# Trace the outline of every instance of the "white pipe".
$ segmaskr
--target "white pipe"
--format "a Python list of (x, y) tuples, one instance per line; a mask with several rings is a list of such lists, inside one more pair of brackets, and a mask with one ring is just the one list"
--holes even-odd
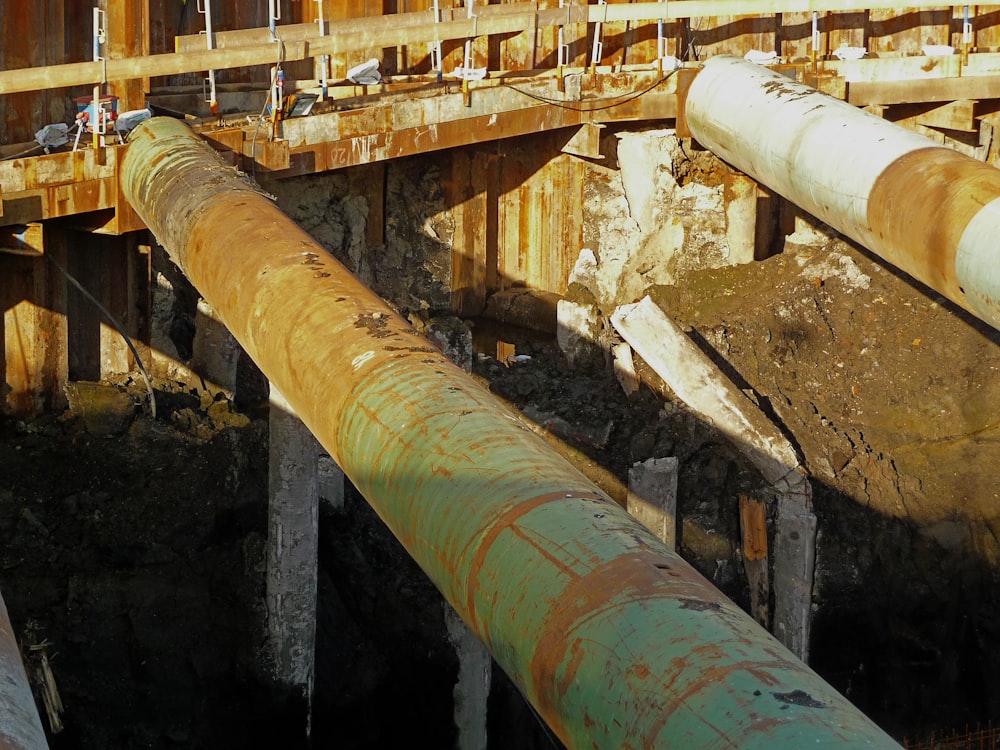
[[(207, 49), (211, 50), (214, 49), (214, 34), (212, 18), (211, 0), (204, 0), (204, 5), (202, 8), (202, 0), (199, 0), (198, 10), (205, 15)], [(208, 72), (209, 86), (209, 95), (210, 111), (212, 115), (218, 115), (218, 107), (216, 85), (216, 76), (215, 71), (210, 69)]]
[[(328, 97), (328, 78), (329, 56), (324, 54), (320, 58), (321, 76), (320, 74), (321, 95), (322, 100), (325, 101)], [(318, 18), (319, 34), (321, 37), (326, 35), (326, 23), (324, 19), (324, 0), (314, 0), (318, 5)]]
[[(658, 59), (661, 63), (666, 54), (665, 18), (660, 18), (657, 23), (657, 51)], [(661, 0), (665, 6), (667, 0)]]
[(269, 22), (268, 20), (271, 41), (277, 41), (276, 22), (281, 18), (280, 0), (269, 0)]
[(706, 60), (687, 93), (686, 114), (693, 137), (717, 155), (995, 327), (1000, 328), (1000, 186), (1000, 170), (963, 155), (770, 70), (731, 56), (716, 56)]
[[(463, 71), (465, 75), (462, 77), (466, 80), (472, 68), (472, 39), (466, 39), (464, 47), (464, 54)], [(469, 19), (473, 19), (473, 0), (466, 0), (467, 16)]]
[[(564, 26), (560, 25), (557, 32), (557, 64), (561, 73), (561, 69), (568, 64), (568, 45), (565, 44), (565, 37)], [(559, 5), (560, 8), (565, 7), (565, 0), (560, 0)]]
[[(591, 64), (594, 71), (601, 62), (603, 55), (603, 21), (597, 21), (595, 27), (595, 32), (592, 50)], [(606, 6), (606, 0), (598, 0), (598, 4)]]
[[(93, 97), (91, 117), (91, 126), (93, 130), (93, 145), (95, 149), (103, 145), (103, 114), (101, 110), (101, 84), (97, 83), (93, 89)], [(96, 63), (101, 60), (101, 46), (105, 39), (106, 32), (102, 25), (101, 18), (104, 12), (100, 8), (95, 6), (93, 10), (93, 59)]]
[[(440, 82), (443, 72), (442, 47), (440, 40), (436, 40), (431, 47), (431, 55), (432, 69), (436, 71), (439, 82)], [(439, 4), (439, 0), (433, 0), (433, 5), (434, 21), (436, 24), (441, 22), (441, 16)]]

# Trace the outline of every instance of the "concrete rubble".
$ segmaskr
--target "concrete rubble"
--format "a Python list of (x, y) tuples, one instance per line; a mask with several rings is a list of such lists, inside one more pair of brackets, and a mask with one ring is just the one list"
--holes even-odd
[(772, 485), (777, 498), (774, 589), (775, 593), (774, 634), (796, 655), (807, 661), (815, 558), (816, 519), (811, 507), (812, 489), (795, 449), (776, 426), (711, 361), (647, 296), (637, 304), (620, 306), (611, 319), (615, 328), (677, 396), (729, 439), (751, 462)]

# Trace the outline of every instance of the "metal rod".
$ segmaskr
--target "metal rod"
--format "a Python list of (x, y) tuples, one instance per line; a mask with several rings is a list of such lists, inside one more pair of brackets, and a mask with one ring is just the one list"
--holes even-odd
[[(440, 40), (435, 40), (430, 48), (432, 69), (436, 71), (438, 83), (442, 82), (443, 72), (442, 45)], [(437, 24), (441, 23), (441, 14), (439, 4), (439, 0), (433, 0), (433, 7), (434, 23)]]
[[(203, 0), (204, 6), (199, 2), (198, 10), (205, 15), (207, 49), (210, 50), (214, 49), (214, 34), (211, 4), (211, 0)], [(209, 88), (209, 97), (210, 111), (212, 115), (218, 115), (218, 106), (216, 86), (216, 75), (215, 70), (208, 70)]]
[(271, 41), (278, 41), (276, 25), (281, 16), (280, 0), (268, 0), (268, 26)]
[[(93, 95), (91, 125), (93, 129), (93, 148), (98, 149), (101, 145), (101, 139), (104, 119), (100, 101), (101, 97), (101, 86), (104, 81), (94, 84)], [(101, 59), (101, 46), (104, 40), (105, 31), (102, 25), (101, 19), (104, 12), (96, 5), (93, 9), (93, 61), (98, 63)]]
[(48, 746), (17, 643), (4, 601), (0, 596), (0, 676), (0, 746), (0, 750), (45, 750)]
[(557, 735), (575, 748), (826, 747), (897, 748), (894, 742), (546, 444), (512, 413), (432, 346), (178, 120), (154, 117), (134, 129), (121, 171), (121, 190), (167, 251), (270, 380)]
[(728, 55), (708, 58), (689, 89), (686, 105), (688, 124), (698, 142), (744, 172), (995, 327), (1000, 329), (1000, 265), (997, 261), (996, 239), (1000, 234), (1000, 170), (956, 152), (767, 69)]
[[(329, 55), (324, 54), (320, 56), (320, 69), (321, 100), (325, 101), (328, 97), (328, 83), (329, 61)], [(314, 0), (318, 5), (318, 17), (317, 21), (319, 29), (319, 36), (326, 36), (326, 23), (324, 17), (324, 0)]]

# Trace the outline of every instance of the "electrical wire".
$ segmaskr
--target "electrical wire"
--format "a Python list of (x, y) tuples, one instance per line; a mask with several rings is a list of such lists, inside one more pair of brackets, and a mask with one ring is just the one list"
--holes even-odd
[(542, 96), (511, 85), (503, 82), (502, 85), (518, 93), (541, 102), (570, 110), (586, 112), (599, 111), (619, 106), (635, 99), (653, 90), (668, 80), (676, 71), (670, 71), (654, 83), (639, 91), (612, 97), (597, 98), (586, 101), (591, 102), (610, 102), (610, 103), (595, 107), (581, 106), (573, 106), (565, 100), (556, 99)]
[(700, 32), (705, 19), (703, 18), (698, 18), (696, 27), (692, 29), (689, 18), (685, 23), (685, 28), (687, 32), (688, 40), (687, 59), (690, 61), (699, 61), (699, 51), (695, 44), (695, 35)]
[(73, 286), (100, 310), (103, 315), (107, 318), (122, 337), (135, 358), (138, 367), (143, 378), (149, 394), (151, 416), (156, 419), (156, 406), (155, 393), (149, 376), (136, 348), (120, 322), (86, 289), (82, 286), (80, 282), (71, 275), (64, 266), (60, 263), (50, 254), (46, 253), (44, 257), (48, 258)]
[(13, 159), (28, 155), (39, 149), (44, 148), (41, 144), (37, 144), (25, 150), (3, 157), (0, 161), (4, 161)]

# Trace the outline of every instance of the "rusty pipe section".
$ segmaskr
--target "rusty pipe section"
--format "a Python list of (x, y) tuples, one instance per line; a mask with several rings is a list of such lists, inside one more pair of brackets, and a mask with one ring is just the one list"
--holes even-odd
[(886, 735), (528, 429), (519, 419), (444, 357), (179, 121), (154, 117), (133, 131), (120, 176), (125, 195), (173, 258), (352, 481), (559, 737), (573, 748), (743, 747), (748, 748), (897, 747)]
[(686, 113), (692, 134), (703, 146), (996, 328), (1000, 325), (1000, 170), (967, 157), (770, 70), (728, 55), (708, 58), (689, 89)]
[(0, 596), (0, 750), (47, 750), (48, 745), (23, 663), (17, 641), (12, 628), (4, 601)]

